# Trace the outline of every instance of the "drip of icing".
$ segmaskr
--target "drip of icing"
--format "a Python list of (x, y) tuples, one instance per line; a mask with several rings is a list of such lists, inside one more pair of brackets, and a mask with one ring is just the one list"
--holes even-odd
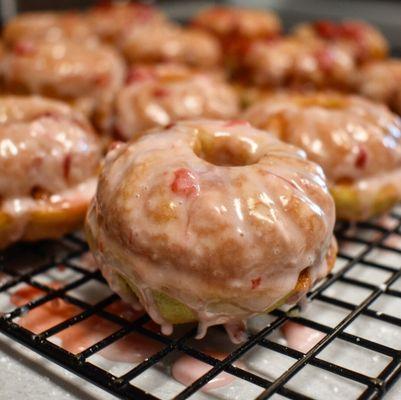
[[(210, 370), (212, 366), (187, 355), (184, 355), (177, 359), (172, 366), (172, 377), (185, 386), (190, 385)], [(222, 372), (209, 381), (201, 390), (206, 392), (215, 389), (229, 385), (234, 381), (235, 377), (232, 375), (225, 372)], [(212, 353), (208, 355), (220, 360), (222, 360), (229, 354)]]
[(234, 322), (226, 323), (224, 326), (231, 340), (234, 344), (238, 344), (244, 342), (248, 339), (248, 336), (246, 332), (246, 326), (244, 322), (242, 321), (238, 321), (240, 322)]
[(287, 341), (288, 346), (292, 348), (301, 352), (306, 353), (310, 350), (319, 342), (325, 337), (325, 334), (321, 332), (300, 324), (291, 321), (287, 321), (281, 328), (284, 334)]

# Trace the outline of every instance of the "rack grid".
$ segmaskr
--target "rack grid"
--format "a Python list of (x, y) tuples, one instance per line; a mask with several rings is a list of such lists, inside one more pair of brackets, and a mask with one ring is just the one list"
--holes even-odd
[[(200, 391), (205, 384), (222, 372), (228, 373), (245, 382), (258, 386), (261, 392), (254, 398), (261, 399), (268, 398), (277, 393), (285, 398), (301, 400), (311, 398), (287, 383), (306, 366), (311, 366), (362, 385), (363, 389), (357, 399), (380, 399), (401, 376), (401, 351), (383, 343), (347, 332), (347, 327), (361, 315), (383, 324), (389, 324), (399, 330), (401, 340), (401, 316), (375, 310), (371, 306), (382, 295), (401, 300), (401, 262), (397, 263), (397, 256), (401, 261), (401, 207), (397, 206), (389, 215), (379, 219), (357, 224), (337, 223), (336, 236), (340, 243), (340, 249), (336, 266), (332, 273), (308, 294), (309, 303), (319, 302), (340, 308), (346, 315), (333, 326), (319, 322), (302, 314), (296, 313), (296, 306), (289, 311), (277, 310), (272, 313), (273, 321), (249, 336), (248, 340), (236, 348), (223, 359), (217, 359), (194, 345), (193, 337), (196, 333), (195, 326), (189, 326), (183, 334), (167, 337), (149, 327), (149, 316), (140, 315), (132, 321), (110, 311), (110, 306), (120, 300), (115, 293), (94, 303), (70, 294), (93, 281), (105, 283), (99, 271), (88, 268), (84, 261), (88, 251), (87, 245), (80, 234), (69, 235), (59, 241), (15, 246), (0, 255), (0, 268), (2, 272), (0, 292), (3, 296), (21, 285), (27, 285), (41, 293), (37, 297), (2, 314), (0, 318), (0, 331), (14, 340), (21, 343), (45, 357), (122, 399), (158, 399), (155, 395), (145, 392), (132, 381), (176, 351), (210, 365), (210, 370), (175, 396), (175, 400), (183, 400)], [(158, 343), (161, 349), (120, 376), (116, 376), (87, 359), (124, 337), (135, 332)], [(319, 355), (329, 344), (338, 339), (385, 356), (390, 360), (376, 376), (371, 376), (323, 359)], [(103, 319), (116, 325), (118, 329), (77, 354), (72, 353), (51, 341), (51, 337), (93, 316)], [(35, 333), (18, 324), (20, 317), (51, 301), (62, 301), (79, 308), (81, 312), (56, 324), (39, 333)], [(257, 346), (286, 356), (293, 360), (292, 365), (275, 379), (269, 379), (235, 362)], [(326, 336), (305, 354), (271, 339), (271, 334), (277, 331), (289, 320), (321, 332)], [(368, 290), (370, 294), (357, 305), (340, 296), (327, 295), (327, 289), (340, 283), (354, 290)], [(61, 267), (77, 274), (78, 278), (56, 287), (37, 278)], [(359, 278), (358, 272), (371, 269), (383, 273), (386, 278), (383, 282), (371, 282)], [(353, 243), (363, 249), (357, 254), (347, 251), (347, 243)], [(379, 256), (387, 252), (393, 256), (385, 258)]]

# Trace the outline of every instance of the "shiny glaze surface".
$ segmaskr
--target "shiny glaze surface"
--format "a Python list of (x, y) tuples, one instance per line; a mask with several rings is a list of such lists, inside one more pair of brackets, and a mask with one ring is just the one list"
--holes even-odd
[(118, 92), (116, 100), (116, 114), (115, 121), (118, 134), (125, 140), (136, 136), (146, 129), (158, 126), (164, 126), (179, 120), (203, 117), (229, 119), (238, 114), (239, 110), (239, 99), (236, 91), (216, 73), (210, 72), (197, 72), (182, 65), (172, 64), (162, 64), (153, 66), (140, 66), (132, 68), (128, 75), (128, 84)]
[(397, 59), (387, 59), (387, 60), (371, 62), (362, 67), (358, 74), (356, 74), (357, 89), (361, 95), (368, 97), (376, 101), (385, 103), (397, 113), (401, 115), (401, 60)]
[(348, 81), (355, 68), (355, 63), (350, 53), (340, 46), (333, 44), (328, 44), (318, 40), (302, 41), (293, 36), (269, 41), (254, 41), (244, 52), (237, 55), (237, 61), (239, 68), (244, 70), (244, 76), (253, 83), (269, 87), (288, 86), (327, 87), (334, 87), (343, 88), (349, 85)]
[(306, 151), (309, 158), (322, 166), (328, 179), (331, 184), (352, 182), (387, 173), (401, 167), (401, 120), (384, 106), (372, 102), (361, 97), (328, 92), (324, 93), (298, 94), (285, 92), (272, 95), (258, 102), (245, 111), (243, 117), (248, 120), (254, 125), (273, 133), (284, 141), (299, 147)]
[(29, 222), (30, 214), (36, 211), (45, 211), (47, 206), (56, 207), (67, 210), (77, 203), (88, 202), (94, 192), (96, 175), (98, 171), (101, 154), (100, 146), (97, 138), (86, 119), (65, 104), (37, 97), (0, 96), (0, 172), (0, 191), (1, 205), (0, 214), (6, 214), (15, 226), (14, 232), (10, 234), (10, 240), (15, 240), (23, 234), (25, 225)]
[(123, 144), (108, 154), (100, 179), (97, 194), (92, 203), (87, 220), (87, 227), (94, 256), (113, 289), (120, 293), (126, 301), (136, 304), (135, 297), (124, 288), (118, 275), (136, 287), (141, 302), (153, 319), (161, 325), (165, 333), (171, 332), (172, 327), (157, 310), (152, 292), (157, 290), (186, 305), (196, 314), (199, 322), (199, 337), (204, 335), (208, 326), (224, 323), (234, 339), (241, 337), (242, 320), (267, 309), (294, 289), (301, 272), (305, 270), (312, 283), (327, 274), (326, 255), (331, 244), (334, 221), (334, 203), (328, 192), (321, 168), (306, 159), (303, 152), (242, 121), (224, 121), (198, 120), (178, 123), (165, 130), (158, 129), (134, 142)]
[(264, 10), (258, 10), (234, 7), (215, 6), (200, 11), (192, 20), (192, 25), (209, 31), (221, 38), (228, 37), (255, 38), (276, 36), (281, 30), (281, 23), (277, 15), (272, 12)]
[(55, 42), (61, 39), (68, 39), (79, 42), (86, 41), (95, 41), (96, 37), (83, 16), (77, 13), (71, 12), (61, 13), (43, 12), (21, 13), (9, 21), (4, 27), (3, 38), (4, 42), (8, 45), (13, 45), (22, 40), (27, 40), (31, 41), (38, 40), (46, 40)]
[(111, 104), (117, 90), (122, 84), (125, 72), (125, 68), (122, 60), (115, 50), (106, 46), (96, 45), (84, 45), (72, 41), (62, 40), (55, 42), (24, 40), (16, 43), (5, 55), (0, 63), (1, 74), (5, 82), (6, 90), (18, 93), (38, 94), (71, 102), (75, 104), (82, 111), (88, 115), (98, 113), (100, 119), (106, 119), (111, 110)]
[(201, 30), (190, 28), (183, 28), (177, 25), (170, 23), (159, 24), (133, 25), (123, 36), (120, 46), (125, 56), (130, 63), (143, 62), (175, 62), (187, 64), (194, 67), (203, 68), (207, 68), (214, 67), (220, 63), (221, 59), (221, 49), (217, 40), (210, 34)]
[(304, 40), (319, 38), (328, 42), (334, 42), (345, 46), (352, 54), (358, 62), (365, 62), (369, 60), (385, 58), (388, 53), (388, 45), (387, 41), (380, 31), (368, 23), (361, 21), (353, 21), (353, 20), (338, 22), (327, 20), (322, 20), (311, 23), (302, 24), (294, 28), (294, 34)]

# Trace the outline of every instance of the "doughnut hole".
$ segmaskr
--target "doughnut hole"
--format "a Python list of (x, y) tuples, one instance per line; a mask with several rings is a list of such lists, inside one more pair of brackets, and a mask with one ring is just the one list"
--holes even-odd
[(200, 131), (197, 136), (193, 149), (194, 153), (200, 158), (211, 164), (218, 166), (232, 167), (252, 165), (258, 163), (261, 157), (260, 150), (258, 143), (248, 138), (239, 137), (235, 137), (228, 134), (223, 134), (219, 135), (205, 131)]

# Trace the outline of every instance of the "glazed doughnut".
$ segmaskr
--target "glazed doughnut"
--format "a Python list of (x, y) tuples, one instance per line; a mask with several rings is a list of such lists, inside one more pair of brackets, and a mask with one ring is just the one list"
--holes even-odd
[(387, 41), (381, 32), (368, 23), (361, 21), (346, 21), (338, 22), (322, 20), (300, 25), (294, 29), (294, 34), (303, 40), (314, 39), (318, 38), (325, 41), (337, 43), (347, 47), (358, 62), (363, 62), (374, 59), (383, 59), (388, 55), (389, 47)]
[(356, 96), (334, 93), (321, 93), (301, 94), (281, 93), (256, 103), (245, 112), (243, 117), (258, 127), (274, 133), (282, 140), (304, 149), (311, 160), (322, 166), (328, 179), (330, 190), (336, 202), (338, 218), (353, 220), (363, 220), (387, 210), (401, 199), (401, 120), (384, 106)]
[(157, 25), (166, 22), (166, 17), (161, 11), (147, 4), (128, 2), (109, 2), (109, 3), (97, 5), (86, 12), (87, 23), (93, 30), (97, 34), (100, 39), (107, 43), (118, 44), (120, 37), (133, 26), (151, 25), (157, 28)]
[(254, 84), (270, 88), (283, 86), (320, 88), (325, 87), (348, 88), (349, 80), (355, 69), (355, 64), (351, 54), (338, 45), (328, 44), (321, 41), (301, 41), (293, 37), (287, 37), (269, 41), (255, 41), (248, 48), (245, 53), (237, 55), (237, 63), (243, 71), (241, 75)]
[(80, 14), (73, 12), (58, 13), (44, 12), (21, 13), (12, 19), (5, 25), (3, 33), (3, 40), (7, 45), (12, 46), (18, 42), (26, 40), (32, 41), (41, 40), (46, 40), (55, 42), (61, 39), (67, 39), (79, 42), (86, 41), (95, 41), (96, 37), (86, 21)]
[(88, 45), (84, 46), (76, 42), (60, 40), (56, 42), (24, 40), (16, 43), (5, 55), (0, 63), (0, 68), (7, 92), (22, 94), (36, 94), (69, 102), (92, 119), (96, 126), (106, 132), (111, 124), (111, 114), (114, 97), (124, 80), (125, 70), (123, 61), (113, 49), (105, 46), (95, 45)]
[(132, 68), (128, 75), (128, 84), (119, 91), (116, 100), (116, 114), (115, 119), (116, 127), (119, 137), (126, 139), (134, 137), (149, 128), (167, 125), (178, 120), (203, 117), (229, 119), (239, 114), (239, 101), (236, 91), (229, 86), (218, 73), (195, 71), (183, 65), (171, 64), (160, 64), (151, 66), (140, 66)]
[(368, 63), (361, 68), (356, 75), (357, 89), (360, 94), (376, 101), (387, 104), (392, 110), (401, 115), (401, 59), (390, 59)]
[(177, 25), (170, 23), (165, 23), (156, 25), (152, 24), (133, 26), (123, 35), (120, 44), (121, 49), (126, 58), (129, 63), (147, 63), (172, 62), (183, 63), (196, 68), (212, 68), (217, 66), (221, 61), (221, 49), (219, 43), (211, 34), (197, 29), (183, 28)]
[(58, 237), (81, 226), (89, 202), (94, 193), (101, 154), (99, 143), (90, 125), (84, 116), (74, 111), (64, 103), (37, 97), (2, 96), (0, 100), (0, 171), (7, 172), (0, 174), (0, 249), (19, 240), (27, 241)]
[(332, 232), (335, 218), (333, 200), (329, 194), (321, 167), (306, 159), (304, 152), (240, 121), (195, 120), (180, 122), (169, 128), (157, 129), (136, 141), (123, 144), (108, 154), (100, 178), (97, 192), (87, 216), (87, 236), (95, 258), (109, 284), (126, 301), (137, 304), (136, 296), (152, 319), (161, 325), (164, 333), (171, 333), (172, 324), (199, 321), (198, 337), (202, 337), (210, 325), (224, 324), (234, 341), (240, 341), (242, 322), (251, 316), (275, 308), (280, 304), (297, 302), (315, 282), (325, 276), (333, 265), (336, 247)]

